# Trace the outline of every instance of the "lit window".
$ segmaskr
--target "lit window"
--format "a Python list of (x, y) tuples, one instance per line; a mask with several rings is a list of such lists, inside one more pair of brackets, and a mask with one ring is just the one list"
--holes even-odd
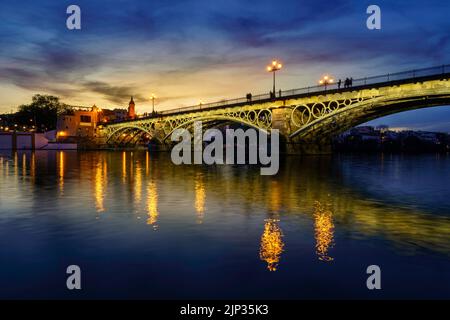
[(80, 122), (89, 123), (91, 122), (91, 116), (81, 115), (80, 118)]

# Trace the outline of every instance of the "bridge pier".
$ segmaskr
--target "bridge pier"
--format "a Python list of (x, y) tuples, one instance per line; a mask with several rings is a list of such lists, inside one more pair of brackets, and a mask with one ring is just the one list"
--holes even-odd
[(324, 139), (307, 141), (296, 137), (292, 138), (288, 137), (293, 130), (290, 120), (292, 109), (283, 107), (280, 107), (272, 110), (272, 129), (278, 129), (280, 134), (280, 153), (290, 155), (307, 155), (328, 154), (332, 152), (331, 144), (331, 140)]

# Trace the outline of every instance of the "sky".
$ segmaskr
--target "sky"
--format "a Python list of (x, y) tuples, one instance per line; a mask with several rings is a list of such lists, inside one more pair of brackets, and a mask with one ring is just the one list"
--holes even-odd
[[(319, 78), (326, 73), (333, 75), (336, 79), (350, 76), (354, 78), (446, 64), (450, 64), (450, 2), (441, 0), (393, 1), (336, 0), (332, 1), (302, 0), (255, 1), (219, 0), (191, 0), (181, 1), (159, 0), (69, 0), (21, 0), (0, 0), (0, 113), (15, 111), (18, 105), (30, 102), (34, 93), (58, 95), (63, 102), (73, 105), (88, 106), (95, 104), (102, 108), (126, 107), (132, 95), (139, 113), (151, 111), (151, 93), (156, 94), (156, 110), (162, 110), (245, 96), (246, 92), (266, 93), (272, 88), (272, 77), (264, 68), (274, 58), (282, 60), (284, 67), (277, 75), (277, 89), (287, 90), (316, 84)], [(393, 127), (443, 131), (450, 132), (450, 107), (438, 107), (403, 113), (372, 121), (371, 124), (386, 124)], [(68, 30), (66, 26), (67, 6), (75, 4), (81, 8), (81, 30)], [(381, 8), (381, 30), (370, 30), (366, 28), (367, 6), (375, 4)]]

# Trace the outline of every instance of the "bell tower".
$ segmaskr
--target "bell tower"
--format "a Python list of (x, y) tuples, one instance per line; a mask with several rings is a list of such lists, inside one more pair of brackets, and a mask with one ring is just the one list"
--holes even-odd
[(133, 119), (135, 118), (135, 104), (133, 100), (133, 98), (131, 95), (131, 99), (129, 103), (128, 112), (128, 118)]

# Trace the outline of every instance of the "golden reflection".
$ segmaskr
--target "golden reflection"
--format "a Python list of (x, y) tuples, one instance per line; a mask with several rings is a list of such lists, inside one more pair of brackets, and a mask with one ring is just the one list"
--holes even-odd
[(136, 166), (135, 178), (134, 181), (135, 181), (134, 188), (134, 194), (136, 206), (137, 204), (138, 206), (140, 202), (142, 197), (142, 172), (139, 163), (137, 163)]
[(148, 225), (152, 225), (155, 230), (159, 227), (157, 225), (159, 213), (158, 212), (158, 196), (156, 182), (152, 181), (148, 184), (147, 191), (147, 212), (148, 216), (147, 223)]
[(197, 215), (197, 223), (201, 224), (203, 223), (205, 207), (206, 192), (202, 174), (200, 173), (196, 175), (195, 184), (195, 207)]
[(146, 151), (146, 161), (145, 159), (146, 163), (146, 167), (145, 165), (146, 169), (146, 176), (148, 176), (149, 172), (149, 151)]
[(133, 180), (134, 168), (134, 155), (132, 151), (130, 154), (130, 164), (129, 162), (130, 170), (129, 169), (130, 176), (130, 180), (133, 181), (132, 178)]
[(124, 184), (126, 181), (127, 174), (126, 169), (126, 153), (124, 150), (122, 153), (122, 179)]
[(283, 252), (284, 244), (282, 240), (283, 235), (281, 230), (278, 224), (279, 220), (273, 219), (267, 219), (265, 225), (263, 234), (261, 238), (260, 253), (260, 259), (267, 262), (267, 267), (269, 271), (276, 271), (279, 263), (282, 252)]
[(314, 207), (314, 218), (315, 230), (316, 248), (316, 252), (320, 260), (325, 261), (332, 261), (333, 259), (328, 253), (329, 249), (334, 246), (334, 226), (332, 216), (332, 211), (325, 207), (320, 202), (316, 201)]
[(18, 155), (17, 151), (14, 151), (13, 159), (14, 163), (14, 176), (17, 177), (18, 175)]
[(61, 194), (63, 194), (64, 190), (64, 175), (65, 161), (65, 157), (64, 152), (60, 151), (59, 154), (58, 168), (59, 186)]
[(96, 209), (98, 213), (103, 212), (105, 211), (104, 202), (105, 194), (105, 190), (107, 183), (107, 164), (105, 159), (104, 158), (102, 163), (98, 163), (95, 169), (95, 197)]
[(22, 155), (22, 175), (25, 176), (26, 176), (27, 170), (26, 159), (26, 155), (24, 152)]
[(279, 182), (275, 180), (274, 179), (271, 183), (269, 198), (270, 200), (269, 205), (272, 212), (278, 212), (281, 210), (282, 196)]

